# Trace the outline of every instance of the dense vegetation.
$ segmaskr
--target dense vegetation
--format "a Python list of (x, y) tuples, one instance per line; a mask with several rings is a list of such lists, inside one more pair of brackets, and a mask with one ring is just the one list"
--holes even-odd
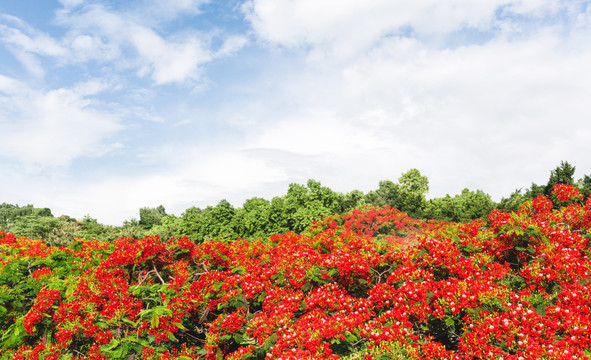
[(415, 219), (392, 207), (364, 207), (311, 224), (299, 234), (288, 232), (263, 239), (195, 242), (186, 237), (163, 239), (153, 235), (138, 239), (123, 237), (111, 242), (79, 239), (66, 247), (49, 246), (43, 241), (0, 232), (0, 359), (340, 359), (591, 359), (591, 283), (590, 278), (591, 198), (585, 202), (577, 186), (555, 183), (548, 194), (523, 202), (517, 211), (492, 210), (485, 218), (465, 223)]
[(428, 179), (415, 169), (407, 171), (395, 182), (387, 180), (380, 182), (378, 188), (367, 193), (355, 190), (345, 194), (334, 191), (311, 179), (306, 185), (291, 184), (284, 196), (277, 196), (270, 200), (257, 197), (246, 200), (242, 207), (235, 208), (227, 200), (221, 200), (217, 205), (204, 208), (190, 207), (180, 216), (167, 214), (163, 206), (152, 208), (147, 207), (139, 209), (139, 220), (134, 219), (124, 222), (123, 226), (106, 226), (89, 216), (79, 220), (66, 216), (54, 217), (49, 208), (36, 208), (31, 205), (22, 207), (5, 203), (0, 205), (0, 230), (31, 238), (41, 238), (52, 245), (69, 245), (75, 238), (111, 240), (124, 236), (140, 238), (149, 235), (158, 235), (163, 239), (186, 236), (198, 242), (214, 239), (265, 238), (273, 234), (291, 231), (299, 233), (305, 229), (314, 221), (319, 220), (324, 216), (346, 213), (363, 206), (388, 206), (399, 209), (416, 219), (433, 219), (445, 221), (466, 222), (477, 219), (484, 219), (493, 208), (516, 211), (522, 203), (539, 195), (550, 195), (553, 185), (559, 183), (576, 185), (585, 197), (591, 192), (591, 176), (586, 175), (575, 183), (574, 177), (575, 167), (564, 161), (551, 172), (546, 185), (533, 184), (523, 192), (519, 189), (496, 204), (484, 191), (464, 189), (460, 194), (427, 200), (426, 196), (429, 190)]

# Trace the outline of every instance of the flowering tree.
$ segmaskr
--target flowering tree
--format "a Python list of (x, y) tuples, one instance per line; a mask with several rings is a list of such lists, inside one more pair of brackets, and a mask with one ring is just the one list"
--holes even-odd
[(485, 220), (460, 223), (415, 220), (396, 208), (365, 208), (317, 221), (300, 234), (290, 232), (274, 235), (264, 240), (196, 243), (184, 237), (164, 240), (153, 235), (140, 239), (122, 237), (112, 242), (79, 240), (70, 247), (49, 247), (43, 242), (0, 232), (0, 359), (393, 359), (587, 359), (591, 357), (591, 304), (589, 242), (591, 235), (591, 199), (582, 205), (580, 193), (570, 185), (554, 185), (551, 197), (541, 196), (527, 202), (516, 212), (492, 211)]

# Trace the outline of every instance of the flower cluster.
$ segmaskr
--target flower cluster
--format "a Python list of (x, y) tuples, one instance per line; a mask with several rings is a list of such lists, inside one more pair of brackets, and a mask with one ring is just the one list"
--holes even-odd
[(0, 359), (68, 358), (73, 359), (340, 359), (590, 359), (591, 353), (591, 268), (589, 240), (591, 236), (591, 200), (581, 205), (579, 193), (567, 185), (557, 185), (551, 198), (541, 196), (522, 205), (518, 212), (493, 211), (486, 219), (465, 224), (415, 220), (392, 208), (364, 208), (315, 223), (303, 234), (276, 234), (265, 240), (196, 243), (184, 237), (165, 241), (151, 236), (142, 239), (122, 238), (112, 243), (80, 240), (69, 248), (50, 248), (41, 241), (0, 233), (0, 305), (1, 326)]

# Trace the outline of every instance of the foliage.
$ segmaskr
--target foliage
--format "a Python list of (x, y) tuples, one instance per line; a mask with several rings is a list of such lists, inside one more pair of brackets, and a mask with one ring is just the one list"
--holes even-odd
[(125, 237), (141, 238), (147, 235), (158, 235), (163, 239), (178, 238), (186, 235), (192, 240), (199, 242), (215, 239), (229, 241), (236, 238), (256, 239), (290, 231), (301, 232), (314, 222), (328, 216), (352, 211), (366, 205), (388, 206), (402, 210), (414, 218), (435, 219), (445, 221), (467, 222), (477, 219), (483, 219), (489, 211), (495, 207), (507, 211), (517, 211), (523, 203), (540, 195), (551, 196), (551, 190), (556, 183), (575, 185), (583, 194), (582, 205), (591, 191), (591, 178), (588, 174), (575, 183), (574, 174), (575, 167), (564, 161), (552, 171), (546, 185), (533, 184), (526, 191), (516, 190), (508, 197), (495, 204), (489, 195), (480, 190), (472, 191), (465, 188), (460, 194), (427, 200), (426, 195), (429, 188), (428, 179), (415, 168), (400, 175), (398, 182), (387, 180), (380, 181), (378, 188), (367, 193), (355, 190), (345, 194), (336, 192), (314, 180), (310, 180), (305, 184), (290, 184), (286, 194), (268, 200), (256, 197), (247, 199), (241, 207), (235, 207), (226, 200), (222, 200), (215, 206), (208, 206), (203, 209), (196, 207), (189, 208), (180, 216), (166, 213), (163, 205), (154, 208), (146, 207), (139, 209), (139, 219), (126, 220), (122, 226), (106, 226), (87, 215), (80, 221), (64, 215), (54, 219), (49, 208), (36, 208), (31, 205), (22, 207), (5, 203), (0, 206), (0, 230), (31, 238), (42, 238), (52, 246), (66, 246), (74, 242), (76, 238), (110, 240)]
[(167, 215), (164, 206), (160, 205), (155, 208), (144, 207), (139, 210), (140, 217), (139, 224), (141, 226), (146, 230), (150, 229), (154, 226), (161, 225), (162, 223), (162, 218)]
[[(496, 206), (489, 195), (480, 190), (473, 192), (466, 188), (462, 192), (462, 193), (453, 197), (446, 195), (446, 197), (433, 199), (429, 201), (424, 211), (424, 216), (428, 218), (448, 221), (463, 222), (468, 222), (472, 220), (481, 219), (485, 218), (491, 210)], [(521, 205), (523, 201), (518, 203)]]
[[(591, 352), (591, 268), (589, 240), (591, 236), (591, 200), (581, 203), (582, 194), (571, 184), (554, 185), (550, 195), (527, 201), (515, 212), (493, 210), (486, 218), (463, 223), (418, 220), (387, 206), (382, 208), (366, 207), (312, 223), (303, 233), (276, 234), (266, 239), (195, 242), (186, 237), (163, 239), (153, 235), (140, 238), (121, 237), (112, 242), (79, 239), (68, 246), (49, 246), (43, 241), (0, 232), (0, 359), (461, 359), (589, 359)], [(267, 208), (271, 217), (272, 204), (254, 200), (252, 206)], [(295, 199), (312, 194), (300, 188), (290, 195)], [(232, 211), (226, 204), (219, 208)], [(291, 211), (288, 203), (283, 211)]]

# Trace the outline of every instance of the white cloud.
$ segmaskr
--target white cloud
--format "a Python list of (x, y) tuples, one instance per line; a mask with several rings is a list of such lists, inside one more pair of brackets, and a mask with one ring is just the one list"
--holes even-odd
[(241, 35), (225, 35), (216, 30), (222, 41), (222, 46), (216, 52), (210, 47), (213, 34), (183, 31), (176, 31), (165, 37), (158, 32), (162, 27), (155, 19), (169, 22), (182, 15), (195, 15), (199, 13), (199, 8), (207, 1), (181, 0), (168, 2), (149, 1), (142, 10), (114, 10), (99, 4), (82, 5), (82, 1), (62, 1), (64, 8), (56, 12), (56, 23), (69, 29), (63, 38), (58, 39), (35, 29), (16, 17), (0, 14), (0, 39), (31, 74), (41, 77), (46, 73), (40, 58), (41, 56), (54, 58), (59, 64), (82, 63), (94, 61), (104, 64), (114, 62), (113, 66), (119, 70), (135, 68), (139, 76), (151, 78), (156, 85), (199, 80), (201, 71), (200, 67), (218, 57), (231, 55), (247, 44), (246, 37)]
[[(17, 162), (32, 170), (67, 166), (73, 159), (83, 156), (94, 157), (108, 152), (119, 146), (116, 142), (109, 141), (109, 137), (122, 129), (119, 116), (105, 109), (99, 110), (92, 100), (71, 89), (63, 88), (47, 91), (33, 89), (13, 79), (2, 77), (0, 81), (0, 104), (8, 105), (2, 116), (3, 120), (1, 124), (3, 134), (11, 134), (3, 139), (5, 145), (2, 155), (4, 162)], [(86, 88), (86, 93), (99, 91), (96, 87), (90, 92), (90, 84), (80, 85), (78, 90)]]
[(40, 32), (34, 29), (16, 17), (0, 14), (0, 20), (5, 23), (10, 24), (17, 27), (12, 27), (4, 24), (0, 24), (0, 38), (3, 42), (16, 47), (20, 50), (41, 55), (54, 56), (62, 56), (67, 54), (67, 50), (63, 47), (49, 35)]
[[(157, 84), (179, 83), (190, 80), (198, 80), (200, 76), (201, 66), (209, 62), (216, 56), (223, 56), (233, 53), (246, 44), (245, 38), (241, 36), (229, 36), (224, 42), (222, 49), (215, 54), (211, 48), (209, 35), (187, 32), (172, 35), (165, 37), (160, 35), (149, 25), (149, 21), (144, 18), (108, 9), (95, 4), (77, 12), (64, 11), (58, 14), (58, 22), (70, 28), (65, 39), (74, 52), (74, 58), (80, 61), (96, 60), (101, 62), (115, 60), (125, 60), (117, 66), (136, 68), (138, 76), (143, 77), (148, 76)], [(183, 12), (195, 12), (204, 1), (178, 1), (173, 4), (166, 4), (167, 9), (177, 15)], [(156, 10), (151, 8), (153, 14), (160, 14)], [(151, 4), (159, 9), (162, 5), (158, 6)], [(131, 55), (131, 51), (138, 56)]]
[[(68, 188), (58, 188), (47, 194), (35, 191), (31, 198), (37, 203), (51, 204), (51, 208), (57, 216), (63, 213), (79, 218), (89, 213), (100, 221), (109, 224), (120, 225), (124, 219), (137, 218), (140, 207), (164, 205), (168, 213), (179, 215), (191, 206), (204, 207), (208, 205), (214, 205), (224, 197), (239, 207), (247, 197), (270, 195), (261, 193), (261, 187), (269, 187), (278, 182), (282, 182), (281, 190), (285, 192), (287, 177), (283, 171), (272, 167), (263, 160), (254, 158), (239, 150), (230, 148), (219, 148), (215, 150), (189, 146), (183, 146), (179, 148), (153, 148), (148, 156), (159, 159), (168, 157), (168, 169), (155, 172), (120, 176), (114, 173), (106, 174), (96, 181), (88, 182), (80, 181), (70, 184)], [(87, 196), (92, 193), (98, 196)], [(243, 194), (253, 193), (249, 196)]]
[(209, 0), (169, 0), (165, 2), (158, 0), (146, 0), (142, 2), (138, 11), (145, 20), (150, 20), (155, 22), (170, 21), (181, 15), (196, 15), (200, 13), (200, 8), (205, 4), (209, 2)]
[(110, 82), (105, 79), (92, 79), (87, 81), (81, 82), (74, 86), (73, 91), (77, 94), (81, 96), (87, 96), (96, 95), (102, 92), (113, 88), (113, 86)]
[(22, 64), (28, 72), (35, 76), (42, 77), (45, 72), (39, 61), (38, 56), (61, 57), (66, 57), (69, 51), (50, 36), (34, 29), (16, 17), (0, 14), (0, 42), (4, 43), (7, 47)]
[(0, 74), (0, 92), (6, 93), (8, 94), (22, 91), (25, 87), (23, 83), (17, 80)]
[[(431, 179), (431, 197), (457, 192), (466, 186), (483, 189), (498, 198), (534, 181), (547, 181), (547, 172), (565, 159), (590, 172), (591, 163), (584, 155), (587, 144), (591, 142), (588, 103), (591, 93), (591, 45), (587, 42), (589, 18), (580, 3), (575, 6), (567, 2), (516, 2), (501, 1), (475, 2), (449, 1), (430, 8), (431, 2), (412, 2), (373, 1), (337, 3), (304, 1), (298, 2), (255, 0), (248, 3), (247, 13), (260, 39), (295, 49), (309, 58), (322, 61), (309, 61), (275, 81), (285, 85), (270, 98), (277, 100), (270, 107), (297, 101), (297, 109), (276, 110), (268, 117), (276, 119), (277, 124), (267, 124), (255, 146), (284, 151), (315, 159), (284, 169), (290, 175), (304, 171), (335, 184), (344, 184), (348, 173), (347, 164), (357, 164), (374, 185), (352, 181), (341, 189), (376, 187), (376, 178), (396, 178), (411, 167), (419, 168)], [(447, 48), (429, 41), (432, 34), (458, 31), (465, 27), (491, 31), (485, 40)], [(403, 36), (384, 36), (404, 26), (412, 27), (412, 32)], [(494, 18), (500, 5), (507, 5), (504, 19)], [(515, 15), (537, 18), (524, 24)], [(342, 52), (352, 37), (354, 51)], [(310, 116), (310, 109), (326, 115), (322, 117)], [(330, 159), (330, 167), (321, 159)]]
[(238, 51), (248, 44), (248, 37), (239, 35), (229, 36), (229, 37), (225, 39), (221, 47), (215, 53), (215, 57), (222, 57), (231, 55)]
[(138, 73), (141, 77), (149, 73), (156, 84), (162, 84), (174, 82), (181, 82), (189, 78), (196, 79), (198, 78), (199, 65), (208, 62), (211, 58), (211, 56), (202, 43), (199, 38), (190, 36), (177, 42), (170, 41), (166, 41), (149, 29), (139, 26), (133, 26), (130, 30), (130, 40), (140, 56), (141, 62), (141, 66)]
[[(38, 177), (22, 181), (32, 188), (44, 183), (28, 197), (37, 205), (39, 199), (54, 210), (80, 217), (87, 213), (113, 225), (135, 216), (139, 207), (163, 205), (178, 214), (191, 205), (205, 206), (226, 197), (238, 206), (245, 197), (282, 195), (290, 182), (314, 178), (338, 191), (371, 190), (384, 178), (395, 180), (409, 168), (417, 168), (430, 179), (431, 197), (457, 193), (464, 187), (479, 188), (499, 198), (517, 188), (547, 181), (548, 172), (563, 159), (577, 165), (578, 175), (591, 174), (591, 161), (587, 155), (591, 136), (588, 101), (591, 96), (591, 5), (585, 10), (579, 1), (467, 1), (322, 1), (252, 0), (244, 7), (258, 39), (244, 61), (245, 67), (231, 69), (237, 79), (213, 79), (213, 86), (166, 107), (157, 101), (174, 93), (160, 92), (160, 87), (127, 89), (124, 94), (133, 104), (120, 103), (115, 111), (96, 102), (97, 95), (106, 95), (123, 77), (123, 71), (110, 80), (93, 79), (51, 90), (42, 90), (6, 76), (0, 76), (0, 128), (11, 136), (4, 156), (30, 164), (57, 167), (110, 150), (118, 144), (114, 138), (146, 140), (144, 150), (129, 144), (124, 156), (145, 162), (121, 173), (97, 168), (99, 175), (58, 185)], [(208, 77), (204, 66), (223, 56), (234, 55), (249, 42), (246, 34), (232, 36), (183, 31), (163, 31), (163, 23), (176, 16), (198, 13), (203, 2), (180, 1), (159, 19), (149, 12), (161, 3), (145, 1), (146, 11), (137, 13), (94, 5), (73, 6), (59, 14), (59, 21), (69, 32), (55, 44), (68, 49), (72, 63), (93, 62), (147, 78), (154, 84), (176, 84)], [(28, 36), (20, 48), (30, 68), (42, 71), (41, 55), (33, 50), (32, 43), (49, 44), (23, 27), (7, 21), (6, 26)], [(133, 117), (152, 120), (123, 135), (121, 120)], [(137, 108), (139, 104), (153, 104), (151, 109)]]
[[(325, 61), (333, 59), (345, 59), (359, 55), (369, 50), (385, 37), (397, 36), (418, 38), (423, 41), (445, 47), (445, 37), (458, 31), (471, 30), (484, 33), (510, 31), (526, 31), (518, 17), (525, 17), (530, 25), (539, 20), (542, 24), (554, 15), (557, 19), (563, 11), (566, 19), (571, 19), (581, 12), (585, 3), (580, 1), (494, 0), (473, 1), (467, 0), (454, 0), (442, 1), (434, 0), (412, 1), (368, 0), (339, 1), (335, 0), (318, 1), (312, 0), (293, 1), (287, 0), (249, 0), (243, 5), (243, 10), (259, 38), (270, 43), (288, 47), (301, 47), (307, 49), (312, 60)], [(502, 18), (497, 17), (498, 13), (503, 14)]]
[(64, 7), (69, 8), (75, 7), (80, 5), (85, 1), (83, 0), (59, 0), (59, 1)]
[(244, 10), (260, 38), (284, 46), (296, 46), (310, 44), (314, 46), (331, 48), (337, 52), (347, 52), (347, 47), (359, 51), (365, 50), (382, 36), (399, 33), (403, 28), (410, 27), (415, 31), (426, 35), (441, 32), (449, 32), (467, 27), (488, 28), (493, 20), (495, 10), (507, 0), (470, 1), (460, 0), (443, 2), (434, 0), (419, 1), (363, 0), (346, 1), (322, 1), (306, 0), (300, 1), (278, 0), (252, 0), (245, 3)]

